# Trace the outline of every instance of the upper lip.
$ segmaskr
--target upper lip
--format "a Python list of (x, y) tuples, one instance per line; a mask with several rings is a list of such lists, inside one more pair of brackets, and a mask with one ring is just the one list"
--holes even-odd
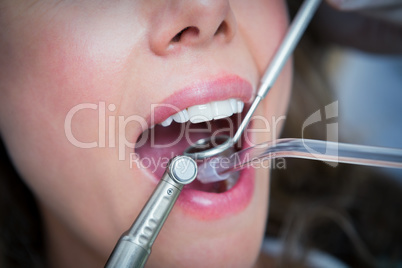
[(177, 91), (159, 103), (152, 106), (151, 113), (148, 117), (147, 122), (150, 126), (161, 123), (170, 116), (186, 108), (196, 105), (208, 103), (212, 101), (218, 101), (232, 98), (240, 100), (246, 103), (250, 102), (254, 93), (254, 89), (250, 82), (236, 75), (227, 75), (214, 80), (204, 81), (185, 87)]

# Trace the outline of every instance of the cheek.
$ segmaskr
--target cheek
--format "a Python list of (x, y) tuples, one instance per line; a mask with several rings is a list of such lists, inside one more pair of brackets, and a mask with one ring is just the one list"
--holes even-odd
[[(76, 139), (85, 142), (99, 141), (99, 103), (104, 101), (107, 108), (109, 103), (118, 106), (126, 94), (124, 81), (127, 76), (126, 60), (130, 57), (136, 57), (136, 50), (130, 49), (136, 44), (133, 39), (125, 40), (123, 34), (107, 31), (101, 32), (102, 23), (97, 29), (77, 28), (73, 25), (58, 21), (44, 28), (33, 24), (33, 29), (42, 29), (36, 32), (24, 31), (14, 31), (14, 36), (7, 39), (12, 40), (10, 57), (0, 62), (0, 86), (3, 96), (0, 100), (0, 126), (3, 138), (16, 165), (22, 176), (44, 203), (67, 218), (73, 214), (72, 219), (81, 219), (80, 215), (92, 214), (89, 219), (107, 223), (108, 218), (102, 218), (106, 209), (95, 204), (104, 204), (104, 199), (117, 200), (121, 198), (132, 198), (132, 194), (122, 187), (139, 187), (129, 180), (140, 175), (131, 170), (127, 171), (128, 167), (122, 160), (118, 163), (116, 152), (106, 149), (83, 150), (72, 145), (66, 137), (64, 125), (67, 113), (76, 105), (88, 104), (97, 107), (79, 111), (74, 115), (71, 127)], [(102, 232), (106, 240), (115, 234), (97, 228), (93, 233), (82, 235), (96, 237)], [(125, 215), (139, 211), (131, 205), (129, 212), (116, 209), (111, 201), (111, 213), (124, 211)], [(145, 200), (147, 191), (143, 190), (135, 197), (139, 200)], [(140, 105), (140, 103), (132, 109), (123, 113), (135, 114)], [(114, 114), (106, 109), (107, 116), (116, 115), (122, 111), (117, 108)], [(121, 178), (121, 186), (109, 178)], [(139, 94), (135, 88), (130, 88), (131, 94)], [(77, 226), (90, 224), (79, 222), (73, 222)], [(6, 60), (13, 63), (12, 68), (6, 65)], [(100, 166), (102, 162), (102, 167), (94, 171), (91, 167)], [(93, 193), (102, 193), (101, 198)], [(88, 204), (86, 208), (82, 206), (84, 202)], [(105, 240), (102, 245), (110, 245)]]
[[(64, 123), (69, 110), (78, 105), (86, 104), (98, 106), (100, 102), (105, 102), (107, 108), (109, 103), (118, 106), (126, 94), (124, 81), (127, 76), (126, 60), (130, 57), (136, 57), (135, 38), (125, 39), (123, 32), (101, 31), (102, 23), (95, 27), (88, 23), (80, 29), (75, 23), (81, 26), (81, 22), (66, 23), (61, 19), (45, 26), (32, 22), (32, 27), (11, 30), (7, 39), (11, 43), (6, 46), (0, 45), (0, 53), (8, 52), (9, 57), (0, 58), (0, 86), (2, 94), (0, 101), (0, 130), (14, 161), (23, 175), (35, 189), (45, 197), (49, 195), (54, 201), (57, 197), (47, 189), (55, 188), (54, 192), (65, 193), (65, 201), (69, 198), (68, 193), (71, 189), (59, 187), (53, 178), (67, 179), (74, 186), (80, 187), (80, 175), (85, 174), (90, 179), (92, 174), (84, 173), (88, 170), (82, 167), (84, 161), (86, 167), (93, 166), (103, 159), (109, 159), (109, 164), (118, 157), (109, 150), (97, 150), (86, 153), (71, 144), (66, 136)], [(90, 108), (79, 111), (74, 115), (71, 126), (72, 132), (77, 140), (84, 142), (99, 141), (99, 109)], [(131, 110), (123, 113), (135, 114), (141, 107), (138, 99), (138, 105), (134, 104)], [(121, 110), (117, 109), (113, 113), (106, 110), (108, 116), (117, 115)], [(130, 88), (131, 94), (138, 94), (135, 88)], [(35, 32), (28, 29), (40, 29)], [(9, 51), (4, 51), (7, 46)]]
[(236, 17), (238, 25), (238, 30), (244, 38), (257, 64), (261, 76), (262, 75), (285, 34), (288, 24), (287, 12), (285, 2), (281, 0), (272, 0), (268, 1), (264, 0), (256, 0), (250, 1), (234, 0), (232, 4)]
[[(79, 31), (72, 31), (62, 26), (51, 28), (41, 32), (41, 40), (38, 44), (38, 49), (31, 53), (36, 56), (26, 65), (30, 67), (28, 75), (32, 75), (35, 79), (30, 86), (34, 89), (38, 99), (42, 98), (49, 107), (49, 111), (59, 111), (65, 109), (70, 109), (72, 105), (91, 101), (95, 103), (108, 100), (117, 100), (121, 93), (113, 89), (121, 88), (122, 79), (125, 75), (124, 60), (127, 53), (127, 49), (116, 50), (114, 54), (108, 55), (106, 50), (110, 47), (106, 44), (103, 51), (97, 44), (95, 36), (81, 36)], [(103, 36), (97, 36), (101, 41)]]
[[(23, 122), (20, 130), (25, 131), (34, 126), (36, 130), (54, 130), (60, 135), (64, 134), (63, 129), (64, 120), (70, 109), (80, 104), (98, 104), (102, 102), (118, 105), (125, 94), (123, 78), (127, 76), (126, 62), (129, 57), (136, 56), (133, 48), (136, 36), (124, 34), (127, 28), (119, 31), (112, 31), (105, 28), (103, 23), (96, 23), (78, 21), (66, 22), (62, 18), (44, 26), (44, 22), (35, 24), (32, 20), (35, 29), (41, 29), (36, 32), (31, 32), (27, 28), (15, 29), (7, 39), (12, 41), (7, 45), (10, 56), (1, 61), (1, 88), (4, 95), (2, 102), (2, 115), (11, 113), (10, 118), (2, 118), (0, 127), (6, 130), (12, 121)], [(77, 114), (74, 121), (77, 127), (75, 134), (85, 141), (97, 139), (97, 112), (88, 109)], [(140, 101), (137, 106), (134, 102), (134, 107), (140, 107)], [(6, 46), (2, 46), (3, 53)], [(136, 89), (130, 89), (132, 93)], [(14, 64), (9, 67), (8, 63)]]

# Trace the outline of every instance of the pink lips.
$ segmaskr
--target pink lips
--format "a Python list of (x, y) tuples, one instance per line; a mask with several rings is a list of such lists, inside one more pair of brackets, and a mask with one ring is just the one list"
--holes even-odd
[[(254, 192), (254, 175), (255, 173), (253, 169), (246, 169), (241, 172), (238, 182), (228, 191), (221, 193), (212, 193), (191, 189), (184, 188), (177, 202), (177, 206), (181, 208), (187, 214), (195, 218), (202, 220), (215, 220), (229, 215), (238, 213), (245, 209), (249, 203)], [(158, 107), (154, 109), (153, 114), (148, 120), (149, 124), (154, 124), (162, 122), (168, 117), (177, 112), (186, 108), (194, 105), (207, 103), (213, 101), (223, 100), (233, 98), (241, 100), (245, 102), (249, 102), (253, 95), (253, 89), (250, 83), (239, 77), (233, 75), (231, 76), (226, 76), (210, 81), (195, 84), (185, 88), (175, 93), (164, 100)], [(181, 154), (185, 148), (172, 148), (172, 152), (177, 155)], [(161, 178), (156, 177), (155, 183)], [(176, 111), (171, 107), (175, 107)]]
[(147, 120), (155, 124), (161, 123), (170, 116), (188, 107), (200, 104), (204, 104), (213, 101), (218, 101), (233, 98), (240, 100), (246, 103), (252, 99), (254, 91), (251, 84), (238, 76), (232, 75), (219, 78), (218, 79), (195, 84), (180, 90), (167, 98), (155, 107), (152, 116)]
[(212, 193), (204, 192), (192, 189), (188, 189), (184, 188), (177, 202), (180, 207), (182, 207), (187, 214), (192, 216), (201, 220), (213, 220), (222, 218), (228, 215), (240, 212), (247, 207), (252, 197), (254, 191), (255, 175), (255, 169), (249, 168), (244, 170), (240, 173), (240, 177), (237, 183), (229, 190), (223, 193)]

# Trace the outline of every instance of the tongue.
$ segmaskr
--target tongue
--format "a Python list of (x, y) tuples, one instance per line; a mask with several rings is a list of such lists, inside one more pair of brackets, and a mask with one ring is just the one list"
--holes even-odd
[[(161, 178), (166, 169), (169, 160), (178, 155), (182, 155), (185, 149), (191, 144), (202, 138), (206, 138), (211, 136), (211, 132), (203, 130), (204, 131), (189, 131), (188, 125), (172, 123), (172, 125), (168, 127), (157, 126), (144, 132), (137, 141), (137, 145), (135, 151), (139, 155), (141, 167), (146, 168), (158, 178)], [(219, 193), (227, 190), (227, 183), (224, 181), (214, 183), (204, 184), (197, 180), (184, 187), (202, 191)], [(183, 131), (185, 126), (188, 131)]]
[[(227, 135), (231, 136), (232, 129), (237, 129), (238, 123), (241, 119), (241, 115), (237, 114), (229, 118), (219, 120), (215, 120), (205, 123), (193, 124), (189, 122), (182, 124), (174, 122), (169, 127), (164, 127), (160, 125), (156, 125), (153, 129), (149, 129), (142, 134), (137, 141), (135, 151), (139, 157), (140, 167), (145, 168), (152, 173), (158, 178), (161, 178), (166, 169), (169, 160), (178, 155), (182, 155), (185, 149), (200, 139), (204, 138), (208, 138), (212, 135)], [(219, 193), (228, 190), (228, 181), (223, 181), (205, 184), (196, 180), (190, 184), (185, 186), (185, 188), (191, 188), (203, 191)]]
[(189, 131), (185, 124), (172, 123), (172, 125), (168, 127), (157, 125), (152, 129), (149, 129), (143, 133), (137, 141), (135, 152), (139, 155), (141, 167), (146, 168), (156, 176), (160, 178), (163, 174), (170, 159), (178, 155), (182, 155), (185, 149), (191, 144), (195, 142), (199, 139), (209, 137), (211, 134), (205, 131), (201, 132)]

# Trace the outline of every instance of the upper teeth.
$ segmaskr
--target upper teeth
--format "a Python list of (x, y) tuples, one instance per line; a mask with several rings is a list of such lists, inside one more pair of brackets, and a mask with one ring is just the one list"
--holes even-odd
[(215, 101), (205, 104), (199, 105), (195, 105), (187, 108), (171, 116), (161, 123), (162, 126), (169, 126), (173, 121), (180, 123), (184, 123), (189, 120), (193, 123), (199, 123), (209, 121), (215, 119), (219, 119), (228, 117), (236, 113), (241, 113), (244, 106), (244, 102), (234, 99), (230, 99), (226, 100), (220, 101)]

